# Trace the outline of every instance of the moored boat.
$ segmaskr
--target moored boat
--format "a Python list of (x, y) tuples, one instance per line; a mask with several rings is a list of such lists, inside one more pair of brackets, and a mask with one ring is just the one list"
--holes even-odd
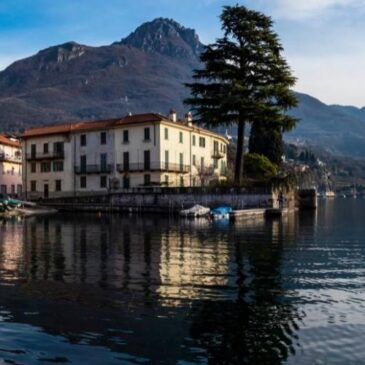
[(191, 208), (180, 211), (180, 215), (186, 217), (193, 217), (191, 218), (198, 217), (202, 217), (208, 215), (211, 209), (197, 204), (192, 207)]
[(232, 211), (232, 208), (228, 206), (222, 206), (211, 210), (210, 214), (212, 218), (217, 219), (229, 219), (229, 216)]

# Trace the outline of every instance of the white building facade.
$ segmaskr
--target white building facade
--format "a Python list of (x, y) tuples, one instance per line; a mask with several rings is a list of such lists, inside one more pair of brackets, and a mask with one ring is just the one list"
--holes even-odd
[(0, 135), (0, 190), (1, 194), (9, 195), (13, 197), (20, 197), (22, 194), (22, 168), (21, 145), (18, 139), (8, 137), (4, 135)]
[(23, 182), (28, 199), (51, 198), (55, 197), (89, 195), (95, 193), (104, 193), (134, 188), (155, 186), (176, 187), (206, 186), (212, 182), (225, 180), (227, 171), (227, 150), (228, 140), (224, 137), (207, 130), (194, 126), (189, 115), (182, 121), (178, 121), (174, 112), (168, 118), (158, 114), (149, 113), (108, 120), (60, 125), (30, 129), (24, 132), (22, 142), (24, 152), (23, 163)]

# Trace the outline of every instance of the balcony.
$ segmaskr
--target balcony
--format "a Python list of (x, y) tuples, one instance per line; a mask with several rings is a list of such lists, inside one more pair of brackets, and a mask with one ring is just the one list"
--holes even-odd
[(8, 162), (21, 164), (22, 163), (22, 159), (21, 155), (14, 155), (12, 156), (4, 153), (0, 153), (0, 161), (3, 162)]
[(26, 154), (26, 159), (27, 161), (44, 160), (49, 160), (64, 159), (64, 151), (52, 151), (54, 152), (44, 153), (39, 152), (37, 153), (30, 153)]
[(76, 174), (104, 174), (113, 172), (113, 165), (111, 164), (104, 165), (100, 165), (92, 164), (94, 165), (76, 166), (74, 168)]
[(142, 163), (118, 164), (117, 167), (118, 172), (122, 173), (127, 172), (147, 172), (145, 171), (151, 172), (156, 171), (167, 172), (186, 173), (190, 173), (190, 166), (188, 165), (172, 163), (158, 162), (152, 162), (148, 164)]
[(214, 150), (211, 157), (213, 158), (211, 159), (219, 159), (224, 158), (225, 154), (224, 156), (224, 153), (217, 151), (219, 150)]

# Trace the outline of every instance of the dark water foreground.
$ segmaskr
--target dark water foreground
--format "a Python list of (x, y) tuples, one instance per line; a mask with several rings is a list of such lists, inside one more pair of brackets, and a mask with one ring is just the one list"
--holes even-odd
[(44, 364), (61, 363), (84, 364), (294, 364), (365, 364), (365, 200), (337, 200), (322, 203), (317, 213), (302, 213), (280, 220), (231, 225), (222, 223), (210, 224), (205, 221), (187, 222), (170, 218), (81, 215), (34, 218), (19, 222), (8, 222), (0, 227), (0, 364)]

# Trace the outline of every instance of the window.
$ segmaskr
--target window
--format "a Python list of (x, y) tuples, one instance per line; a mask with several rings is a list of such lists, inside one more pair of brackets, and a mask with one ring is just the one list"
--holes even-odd
[(182, 173), (183, 169), (184, 159), (183, 153), (180, 153), (179, 156), (179, 164), (180, 170)]
[(125, 171), (129, 171), (129, 152), (124, 152), (123, 155), (123, 170)]
[(105, 145), (107, 141), (107, 136), (106, 132), (101, 132), (100, 135), (100, 144)]
[(169, 151), (167, 150), (165, 150), (165, 169), (168, 170), (169, 168)]
[(20, 196), (22, 195), (22, 186), (23, 185), (19, 184), (17, 186), (17, 195)]
[(192, 137), (192, 145), (195, 146), (196, 144), (196, 137), (194, 134)]
[(204, 157), (201, 157), (201, 170), (205, 169), (204, 168)]
[(107, 188), (107, 176), (100, 176), (100, 188)]
[(36, 155), (36, 146), (37, 145), (33, 144), (31, 146), (31, 156), (33, 159)]
[(164, 180), (165, 178), (165, 185), (168, 186), (169, 184), (169, 175), (165, 175)]
[(41, 165), (41, 171), (42, 173), (46, 173), (51, 171), (51, 164), (48, 162), (42, 162)]
[(33, 180), (29, 183), (31, 183), (31, 192), (36, 192), (37, 188), (37, 182)]
[(80, 145), (82, 146), (86, 146), (87, 142), (86, 138), (86, 134), (82, 134), (81, 136), (80, 134)]
[(184, 177), (182, 176), (180, 176), (180, 186), (183, 187), (184, 185)]
[(56, 172), (60, 172), (64, 171), (64, 165), (63, 161), (57, 161), (53, 162), (53, 171)]
[(34, 162), (32, 163), (31, 164), (31, 173), (36, 173), (36, 163)]
[(192, 180), (192, 186), (195, 187), (196, 185), (196, 177), (193, 177)]
[(130, 178), (128, 176), (124, 176), (123, 179), (123, 188), (125, 189), (129, 189), (130, 187)]
[(192, 165), (195, 166), (196, 166), (196, 155), (192, 155)]
[(123, 133), (123, 143), (128, 143), (129, 141), (129, 132), (128, 130), (124, 130)]
[(150, 170), (150, 152), (151, 151), (148, 150), (144, 151), (144, 170)]
[(183, 132), (179, 132), (179, 143), (183, 143)]
[(48, 143), (44, 143), (43, 146), (43, 152), (44, 154), (48, 154), (49, 152), (49, 144)]
[(144, 185), (148, 186), (149, 184), (150, 186), (151, 180), (151, 175), (149, 174), (145, 174), (144, 177)]
[(213, 160), (213, 165), (214, 169), (217, 169), (218, 167), (218, 160), (216, 159)]
[(219, 151), (219, 143), (216, 141), (214, 141), (213, 146), (214, 153), (217, 154)]
[(14, 175), (15, 169), (13, 166), (11, 170), (11, 175)]
[(102, 171), (106, 172), (107, 170), (107, 153), (104, 153), (100, 154), (100, 163), (101, 171)]
[(59, 156), (62, 157), (63, 157), (64, 149), (64, 142), (55, 142), (53, 146), (54, 150), (54, 153)]
[(204, 137), (200, 137), (199, 140), (199, 146), (204, 148), (205, 146), (205, 138)]
[(226, 172), (226, 168), (225, 161), (222, 160), (221, 163), (221, 170), (220, 172), (223, 176)]
[(87, 164), (86, 155), (81, 155), (80, 158), (80, 169), (82, 172), (86, 172), (86, 168)]
[(3, 194), (7, 194), (7, 185), (3, 185), (5, 184), (1, 185), (1, 193)]
[(80, 188), (86, 188), (87, 186), (87, 181), (86, 176), (81, 176), (80, 179)]
[(60, 180), (56, 180), (55, 183), (55, 191), (58, 192), (62, 191), (62, 181)]
[(149, 141), (150, 139), (150, 128), (148, 127), (146, 128), (144, 128), (144, 141)]
[(15, 193), (15, 185), (11, 185), (11, 195), (13, 195), (14, 197)]
[(169, 132), (168, 128), (164, 128), (164, 139), (167, 140), (168, 140), (168, 133), (169, 135), (168, 131)]

